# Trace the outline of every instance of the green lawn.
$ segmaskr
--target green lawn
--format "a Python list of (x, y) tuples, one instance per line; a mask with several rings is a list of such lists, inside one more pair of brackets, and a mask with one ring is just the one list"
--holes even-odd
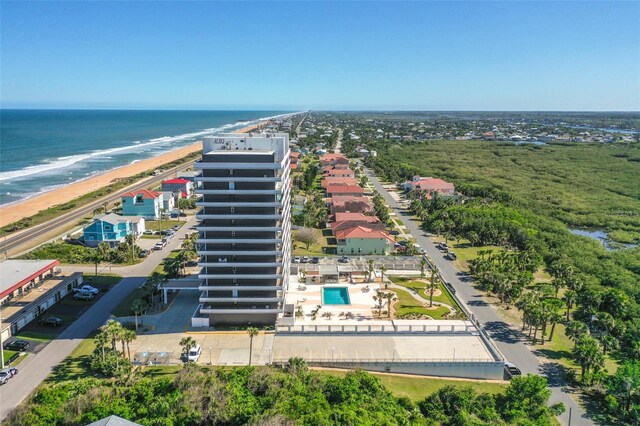
[(85, 275), (84, 278), (85, 283), (101, 288), (101, 286), (112, 286), (118, 284), (122, 280), (121, 276), (114, 274), (99, 274), (98, 276), (90, 275)]
[[(334, 237), (330, 235), (324, 235), (323, 231), (319, 229), (315, 229), (317, 237), (317, 242), (309, 246), (308, 250), (305, 244), (297, 241), (293, 241), (293, 256), (321, 256), (325, 254), (325, 249), (330, 250), (335, 248), (335, 244), (330, 244), (331, 240), (335, 241)], [(293, 235), (294, 239), (297, 231), (293, 231)]]
[[(158, 273), (163, 275), (165, 274), (164, 267), (164, 259), (153, 271), (154, 273)], [(170, 253), (165, 259), (169, 258), (173, 258), (177, 257), (180, 252), (180, 250), (174, 250), (170, 252)]]
[[(479, 392), (494, 394), (503, 393), (508, 384), (490, 382), (440, 379), (416, 376), (415, 377), (405, 376), (398, 376), (387, 374), (382, 374), (370, 373), (377, 377), (395, 396), (405, 396), (415, 401), (421, 400), (438, 390), (449, 385), (470, 387)], [(329, 370), (323, 370), (323, 372), (334, 376), (342, 377), (346, 375), (347, 371)]]
[[(468, 263), (469, 261), (478, 257), (478, 251), (485, 250), (492, 250), (496, 253), (505, 249), (498, 246), (481, 246), (477, 247), (471, 246), (468, 240), (462, 239), (456, 240), (449, 240), (448, 244), (455, 253), (458, 259), (454, 263), (460, 270), (468, 271)], [(435, 242), (443, 242), (446, 240), (441, 237), (432, 237), (431, 239)]]
[(57, 383), (63, 381), (74, 380), (87, 377), (90, 374), (84, 364), (95, 349), (95, 344), (93, 339), (94, 333), (91, 336), (83, 340), (64, 361), (55, 367), (53, 371), (46, 380), (46, 382), (53, 383)]
[(142, 288), (137, 288), (128, 295), (112, 312), (113, 316), (120, 317), (130, 316), (134, 314), (133, 313), (130, 308), (132, 304), (135, 299), (143, 298), (146, 294)]
[[(165, 230), (169, 229), (176, 225), (182, 226), (186, 223), (185, 221), (171, 220), (163, 220), (162, 221), (156, 220), (150, 220), (145, 222), (145, 228), (148, 230), (158, 231)], [(162, 224), (162, 230), (160, 227)]]
[[(416, 291), (419, 295), (428, 300), (429, 300), (429, 293), (425, 289), (427, 284), (423, 282), (417, 281), (414, 279), (402, 277), (390, 277), (390, 280), (396, 284)], [(446, 304), (452, 306), (461, 312), (461, 308), (455, 301), (442, 283), (438, 283), (438, 287), (442, 294), (433, 297), (433, 301)]]
[(397, 296), (398, 300), (394, 303), (395, 313), (396, 317), (410, 314), (421, 315), (427, 315), (431, 316), (434, 311), (430, 311), (424, 308), (422, 304), (418, 300), (414, 299), (408, 291), (397, 289), (392, 289), (391, 291), (395, 292)]
[(17, 337), (34, 341), (41, 342), (49, 342), (56, 337), (57, 333), (53, 334), (53, 335), (46, 333), (35, 332), (29, 331), (22, 331), (17, 334)]
[[(9, 365), (9, 362), (12, 356), (19, 352), (11, 350), (3, 349), (3, 354), (4, 362), (5, 366)], [(27, 355), (25, 354), (20, 356), (10, 365), (14, 366), (18, 365), (25, 357)]]

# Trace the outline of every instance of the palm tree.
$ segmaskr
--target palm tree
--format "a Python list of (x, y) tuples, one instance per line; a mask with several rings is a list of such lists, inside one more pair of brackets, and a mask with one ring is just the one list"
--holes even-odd
[(395, 293), (391, 292), (387, 292), (385, 296), (386, 301), (387, 299), (387, 305), (388, 315), (389, 319), (391, 315), (391, 304), (392, 302), (397, 300), (397, 296)]
[(375, 268), (373, 259), (369, 259), (367, 262), (367, 268), (368, 266), (367, 273), (367, 282), (371, 282), (374, 272)]
[(566, 305), (566, 321), (570, 321), (570, 311), (577, 299), (577, 295), (576, 291), (569, 289), (564, 293), (563, 299)]
[(247, 334), (249, 335), (250, 339), (250, 345), (249, 362), (249, 366), (251, 365), (252, 361), (252, 352), (253, 338), (259, 334), (259, 329), (255, 327), (250, 327), (248, 328), (247, 329)]
[(101, 330), (106, 333), (106, 334), (111, 341), (112, 349), (115, 354), (116, 352), (116, 342), (120, 333), (121, 328), (122, 330), (122, 325), (117, 321), (109, 319), (106, 324), (101, 327)]
[(373, 300), (377, 302), (376, 306), (374, 306), (378, 308), (378, 315), (382, 315), (381, 314), (382, 307), (385, 299), (385, 292), (382, 292), (384, 291), (378, 289), (373, 297)]
[[(386, 266), (382, 265), (379, 268), (379, 270), (381, 274), (381, 282), (384, 283), (384, 276), (385, 272), (389, 269)], [(385, 283), (385, 289), (387, 285)]]
[(181, 339), (179, 343), (182, 349), (182, 352), (185, 356), (188, 362), (188, 354), (190, 349), (196, 346), (196, 341), (190, 336), (186, 336)]
[(430, 281), (427, 287), (429, 291), (430, 297), (430, 307), (434, 306), (433, 305), (433, 296), (436, 289), (438, 289), (438, 283), (435, 277), (435, 272), (436, 274), (435, 268), (431, 270), (431, 276)]
[(106, 242), (100, 242), (97, 247), (96, 249), (100, 256), (101, 260), (109, 260), (111, 253), (111, 249), (110, 245)]
[(158, 286), (164, 281), (164, 277), (160, 273), (154, 272), (148, 277), (143, 286), (143, 288), (148, 298), (150, 307), (154, 305), (154, 296), (158, 289)]
[(148, 307), (147, 303), (142, 299), (138, 298), (138, 299), (133, 300), (132, 304), (130, 308), (134, 313), (135, 317), (135, 322), (136, 332), (138, 329), (138, 315), (140, 315), (142, 320), (142, 315), (143, 313)]
[(425, 270), (427, 264), (427, 260), (424, 258), (422, 258), (420, 262), (420, 278), (423, 279), (426, 277)]
[(589, 330), (585, 323), (578, 321), (571, 321), (566, 324), (565, 333), (568, 338), (574, 342), (574, 348), (580, 340), (584, 337), (589, 335)]
[(102, 331), (98, 333), (97, 334), (94, 339), (97, 349), (98, 347), (101, 351), (101, 359), (104, 363), (105, 357), (105, 348), (108, 343), (109, 339), (108, 335), (104, 332)]
[(582, 379), (585, 380), (587, 374), (591, 371), (597, 371), (604, 367), (604, 352), (599, 342), (595, 339), (589, 336), (583, 336), (577, 343), (573, 351), (575, 359), (581, 366)]
[(130, 362), (131, 359), (129, 343), (133, 341), (137, 338), (137, 333), (133, 330), (125, 329), (123, 333), (122, 340), (126, 343), (127, 351), (127, 356)]
[(97, 208), (92, 211), (92, 215), (95, 216), (99, 215), (103, 213), (103, 209), (101, 208)]

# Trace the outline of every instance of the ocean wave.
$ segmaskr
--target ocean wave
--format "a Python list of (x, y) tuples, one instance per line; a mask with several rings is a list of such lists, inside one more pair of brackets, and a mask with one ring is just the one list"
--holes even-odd
[[(237, 129), (270, 120), (297, 114), (298, 113), (288, 113), (278, 115), (228, 124), (195, 132), (187, 133), (174, 136), (166, 136), (150, 139), (146, 142), (136, 141), (132, 141), (131, 145), (95, 151), (87, 153), (60, 157), (48, 162), (23, 168), (19, 170), (0, 172), (0, 181), (21, 180), (36, 175), (49, 174), (60, 169), (72, 167), (78, 163), (89, 160), (107, 158), (111, 155), (125, 154), (131, 151), (147, 151), (155, 145), (170, 144), (209, 135), (223, 132), (230, 129)], [(164, 152), (157, 151), (158, 156)], [(97, 171), (104, 172), (107, 170)]]

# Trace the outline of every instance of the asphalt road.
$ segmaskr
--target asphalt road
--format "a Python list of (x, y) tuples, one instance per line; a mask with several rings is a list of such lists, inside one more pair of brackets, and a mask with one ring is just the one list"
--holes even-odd
[(37, 354), (30, 354), (18, 365), (19, 371), (18, 375), (0, 388), (0, 422), (39, 386), (54, 369), (58, 365), (69, 355), (84, 338), (107, 321), (113, 309), (134, 290), (142, 285), (148, 276), (172, 250), (179, 248), (186, 233), (193, 231), (189, 229), (195, 225), (195, 217), (191, 217), (187, 222), (174, 236), (162, 251), (154, 251), (141, 263), (127, 267), (127, 276), (118, 284), (105, 294), (79, 318)]
[(494, 307), (485, 301), (483, 296), (472, 285), (472, 279), (455, 268), (452, 262), (444, 258), (443, 254), (436, 248), (434, 244), (417, 225), (410, 212), (401, 207), (397, 201), (383, 188), (378, 179), (371, 171), (363, 167), (363, 169), (374, 186), (405, 225), (440, 271), (444, 279), (451, 284), (460, 298), (465, 302), (469, 309), (477, 318), (507, 360), (517, 365), (524, 374), (530, 373), (542, 375), (547, 377), (552, 394), (551, 403), (563, 402), (567, 411), (558, 418), (563, 425), (569, 425), (569, 411), (571, 407), (571, 425), (595, 425), (593, 421), (585, 417), (585, 412), (563, 388), (565, 385), (554, 371), (558, 371), (558, 366), (548, 363), (543, 365), (526, 344), (525, 337), (518, 328), (512, 327), (502, 319)]
[(10, 256), (17, 253), (18, 249), (23, 250), (33, 248), (26, 245), (36, 237), (65, 226), (93, 212), (95, 209), (103, 206), (105, 202), (112, 203), (120, 200), (119, 194), (129, 191), (145, 188), (159, 183), (167, 178), (174, 176), (177, 171), (190, 167), (195, 161), (189, 162), (170, 169), (155, 176), (142, 180), (122, 189), (111, 195), (103, 197), (46, 222), (27, 229), (7, 238), (2, 241), (2, 251), (7, 253)]

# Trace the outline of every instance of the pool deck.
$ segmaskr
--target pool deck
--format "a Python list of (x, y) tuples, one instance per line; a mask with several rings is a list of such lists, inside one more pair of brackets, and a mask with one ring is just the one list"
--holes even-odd
[[(296, 324), (345, 324), (349, 322), (361, 324), (369, 322), (391, 322), (383, 319), (374, 318), (373, 309), (376, 303), (373, 298), (377, 289), (379, 288), (379, 284), (375, 283), (361, 284), (351, 284), (344, 282), (332, 284), (312, 285), (301, 284), (296, 275), (291, 275), (285, 303), (299, 304), (303, 308), (304, 318), (296, 318)], [(348, 289), (350, 305), (322, 305), (322, 289), (324, 287), (343, 287)], [(316, 309), (318, 305), (321, 305), (316, 321), (312, 319), (311, 312)], [(350, 311), (354, 316), (354, 320), (345, 320), (344, 315)], [(332, 313), (332, 319), (323, 318), (322, 314), (328, 312)]]

